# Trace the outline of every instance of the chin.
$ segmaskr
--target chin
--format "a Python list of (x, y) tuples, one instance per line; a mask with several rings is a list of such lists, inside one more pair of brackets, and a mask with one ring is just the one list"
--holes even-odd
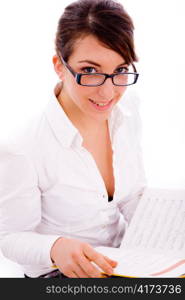
[(98, 122), (103, 122), (107, 120), (109, 118), (111, 111), (107, 112), (99, 113), (93, 113), (89, 114), (89, 116)]

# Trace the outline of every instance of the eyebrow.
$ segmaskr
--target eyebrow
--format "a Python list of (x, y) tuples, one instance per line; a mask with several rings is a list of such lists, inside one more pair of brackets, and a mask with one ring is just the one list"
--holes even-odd
[[(81, 60), (83, 61), (79, 61), (79, 63), (85, 63), (83, 62), (88, 63), (89, 63), (99, 67), (101, 67), (101, 65), (93, 61), (89, 60)], [(122, 63), (117, 66), (118, 67), (124, 65), (129, 65), (125, 62)]]

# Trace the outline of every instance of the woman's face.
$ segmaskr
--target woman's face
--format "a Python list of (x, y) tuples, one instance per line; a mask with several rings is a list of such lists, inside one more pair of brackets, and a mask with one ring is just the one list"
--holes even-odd
[[(103, 85), (95, 87), (88, 87), (79, 85), (69, 70), (63, 65), (56, 67), (59, 62), (56, 58), (53, 61), (55, 65), (55, 69), (63, 82), (63, 86), (61, 98), (65, 106), (66, 105), (75, 111), (79, 111), (84, 115), (100, 121), (106, 120), (114, 106), (118, 102), (125, 91), (127, 87), (117, 86), (113, 85), (111, 78), (108, 78)], [(110, 74), (118, 72), (122, 72), (126, 65), (122, 56), (113, 50), (107, 48), (102, 44), (93, 36), (91, 35), (78, 39), (75, 43), (73, 52), (68, 60), (68, 64), (76, 73), (105, 73)]]

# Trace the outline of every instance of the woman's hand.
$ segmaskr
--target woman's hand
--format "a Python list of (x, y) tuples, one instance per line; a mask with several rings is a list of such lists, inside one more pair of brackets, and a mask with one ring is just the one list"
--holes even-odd
[(82, 242), (78, 240), (61, 237), (57, 240), (52, 247), (51, 252), (51, 258), (57, 266), (62, 273), (68, 277), (79, 278), (85, 278), (92, 277), (94, 278), (101, 277), (101, 272), (96, 266), (91, 263), (91, 261), (97, 265), (101, 270), (110, 275), (113, 273), (113, 268), (117, 266), (117, 262), (110, 259), (94, 250), (88, 243)]

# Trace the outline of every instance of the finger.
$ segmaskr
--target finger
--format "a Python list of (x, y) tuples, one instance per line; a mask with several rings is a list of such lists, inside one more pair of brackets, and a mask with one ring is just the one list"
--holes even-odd
[(107, 261), (101, 253), (99, 253), (92, 248), (92, 247), (87, 244), (86, 244), (83, 249), (84, 253), (87, 257), (98, 265), (104, 272), (109, 274), (110, 276), (113, 272), (113, 269), (111, 265)]
[(87, 260), (87, 257), (82, 255), (79, 259), (78, 263), (82, 269), (88, 276), (89, 277), (93, 278), (97, 278), (101, 277), (101, 273), (100, 270), (93, 265), (89, 260), (88, 258)]
[(59, 271), (66, 276), (70, 278), (78, 278), (78, 276), (75, 272), (75, 271), (71, 269), (73, 268), (65, 270), (64, 270), (63, 266), (61, 270), (59, 267)]
[(76, 264), (74, 267), (74, 271), (77, 275), (79, 278), (89, 278), (90, 276), (81, 268), (82, 267)]
[(105, 256), (103, 257), (108, 261), (106, 262), (110, 263), (113, 268), (115, 268), (117, 266), (118, 262), (109, 258), (110, 257)]
[(68, 272), (65, 274), (64, 275), (70, 278), (79, 278), (77, 274), (76, 275), (75, 271), (71, 271), (69, 272)]

